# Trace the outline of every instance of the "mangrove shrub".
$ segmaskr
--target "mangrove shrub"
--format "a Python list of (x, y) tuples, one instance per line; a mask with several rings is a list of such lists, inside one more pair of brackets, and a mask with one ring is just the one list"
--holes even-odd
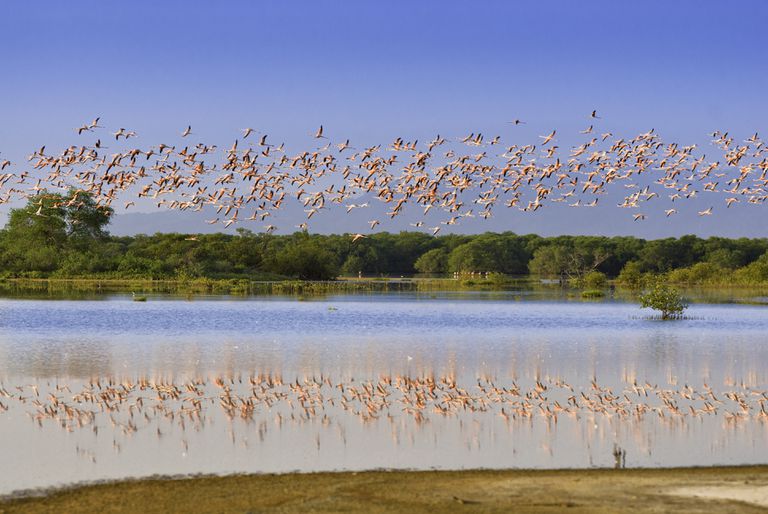
[(658, 281), (651, 289), (640, 296), (641, 308), (650, 308), (661, 312), (661, 320), (680, 319), (684, 310), (688, 307), (678, 290)]

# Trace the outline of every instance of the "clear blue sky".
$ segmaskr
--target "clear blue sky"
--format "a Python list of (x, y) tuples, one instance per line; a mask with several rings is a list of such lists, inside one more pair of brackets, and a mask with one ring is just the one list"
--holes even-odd
[[(269, 2), (233, 1), (8, 1), (0, 3), (0, 155), (18, 159), (43, 143), (55, 147), (77, 143), (71, 129), (99, 115), (108, 127), (136, 129), (145, 145), (174, 137), (189, 123), (202, 139), (224, 145), (239, 136), (239, 129), (251, 126), (298, 148), (321, 122), (332, 137), (370, 144), (390, 141), (396, 137), (427, 139), (438, 133), (453, 137), (479, 131), (526, 143), (556, 127), (561, 132), (582, 130), (592, 109), (598, 109), (607, 129), (634, 135), (653, 127), (666, 139), (705, 144), (707, 133), (720, 128), (745, 137), (755, 132), (768, 133), (768, 56), (768, 1), (560, 1), (536, 2), (356, 1)], [(691, 232), (760, 235), (764, 208), (733, 209), (745, 222), (734, 232), (734, 213), (706, 222), (682, 217), (661, 227), (631, 223), (603, 230), (649, 236)], [(529, 227), (543, 233), (600, 233), (600, 226), (580, 231), (579, 216), (547, 214)], [(519, 134), (505, 121), (518, 117), (529, 123)], [(517, 225), (526, 223), (526, 216), (512, 215)], [(509, 227), (527, 233), (526, 227)]]

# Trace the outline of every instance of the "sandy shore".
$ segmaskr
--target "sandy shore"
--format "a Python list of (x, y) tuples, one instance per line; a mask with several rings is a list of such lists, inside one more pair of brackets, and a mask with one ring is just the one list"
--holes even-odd
[(237, 476), (134, 480), (85, 486), (56, 491), (42, 497), (14, 498), (0, 503), (0, 513), (89, 512), (255, 512), (265, 510), (283, 512), (426, 512), (445, 511), (550, 513), (555, 512), (592, 513), (627, 512), (634, 513), (667, 512), (685, 513), (704, 512), (708, 513), (765, 512), (768, 508), (768, 466), (754, 467), (683, 468), (675, 469), (526, 471), (522, 470), (488, 471), (394, 472), (329, 473)]

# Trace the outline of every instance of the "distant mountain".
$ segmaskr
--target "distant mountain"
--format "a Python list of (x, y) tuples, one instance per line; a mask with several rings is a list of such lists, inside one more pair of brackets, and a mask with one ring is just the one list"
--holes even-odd
[[(371, 205), (364, 208), (356, 208), (347, 214), (345, 206), (333, 204), (330, 209), (323, 209), (308, 219), (303, 206), (294, 202), (288, 203), (278, 212), (261, 221), (247, 221), (253, 212), (249, 209), (241, 209), (239, 217), (242, 221), (224, 229), (223, 222), (227, 218), (211, 209), (200, 212), (185, 212), (161, 210), (154, 212), (122, 212), (118, 209), (108, 229), (114, 235), (153, 234), (159, 232), (200, 233), (233, 233), (241, 227), (260, 233), (270, 224), (277, 227), (276, 234), (287, 234), (300, 230), (295, 226), (307, 221), (311, 233), (371, 233), (369, 224), (371, 220), (380, 220), (375, 232), (421, 231), (431, 233), (433, 227), (440, 227), (439, 235), (454, 233), (470, 234), (511, 231), (520, 234), (538, 234), (543, 236), (566, 235), (628, 235), (650, 239), (694, 234), (703, 237), (718, 236), (735, 238), (740, 237), (768, 237), (760, 213), (762, 207), (737, 204), (730, 208), (715, 205), (716, 215), (703, 217), (696, 214), (711, 205), (705, 202), (691, 203), (674, 216), (667, 218), (659, 207), (650, 205), (642, 212), (648, 215), (645, 221), (633, 222), (634, 210), (618, 209), (606, 201), (596, 208), (571, 208), (563, 204), (552, 205), (533, 213), (524, 213), (515, 208), (496, 207), (493, 217), (486, 220), (479, 216), (477, 206), (469, 205), (462, 210), (462, 214), (473, 208), (473, 217), (463, 217), (454, 225), (442, 224), (450, 217), (436, 208), (423, 217), (422, 206), (408, 205), (394, 221), (386, 214), (391, 205), (375, 200), (357, 199), (354, 203)], [(5, 224), (10, 206), (4, 205), (0, 210), (0, 226)], [(420, 228), (411, 225), (418, 220), (425, 221)], [(211, 225), (205, 222), (217, 218), (219, 222)]]
[[(431, 233), (433, 227), (440, 227), (439, 235), (454, 233), (472, 234), (510, 231), (519, 234), (538, 234), (543, 236), (566, 235), (631, 235), (648, 239), (696, 234), (701, 237), (719, 236), (726, 237), (767, 237), (764, 226), (759, 220), (759, 207), (741, 206), (728, 209), (720, 208), (716, 216), (702, 218), (696, 214), (697, 206), (692, 206), (672, 218), (665, 218), (663, 212), (648, 211), (648, 220), (634, 223), (630, 211), (613, 207), (593, 208), (570, 208), (564, 205), (553, 205), (534, 213), (523, 213), (516, 209), (500, 208), (493, 217), (486, 220), (478, 216), (475, 208), (474, 217), (463, 218), (455, 225), (442, 224), (450, 217), (434, 208), (424, 217), (420, 206), (410, 205), (393, 221), (386, 213), (389, 206), (375, 200), (368, 202), (370, 207), (354, 209), (347, 214), (344, 207), (335, 205), (329, 210), (321, 210), (308, 220), (302, 206), (292, 204), (262, 221), (246, 221), (252, 211), (242, 209), (239, 216), (242, 221), (224, 229), (223, 222), (227, 218), (214, 212), (198, 212), (159, 211), (155, 213), (117, 213), (108, 229), (113, 235), (153, 234), (157, 232), (202, 233), (234, 233), (240, 227), (263, 233), (266, 225), (275, 225), (277, 234), (288, 234), (300, 230), (295, 226), (307, 221), (311, 233), (371, 233), (369, 221), (380, 220), (375, 232), (421, 231)], [(415, 227), (410, 224), (423, 219), (422, 227)], [(217, 218), (219, 222), (211, 225), (205, 222)]]

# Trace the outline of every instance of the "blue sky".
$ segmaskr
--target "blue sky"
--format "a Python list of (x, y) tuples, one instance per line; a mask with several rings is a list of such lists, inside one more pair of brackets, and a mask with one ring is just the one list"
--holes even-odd
[[(583, 129), (593, 108), (599, 110), (605, 128), (633, 135), (655, 127), (668, 140), (705, 144), (709, 132), (720, 129), (745, 137), (755, 132), (768, 133), (768, 69), (766, 65), (768, 1), (650, 1), (449, 2), (441, 1), (337, 2), (151, 1), (110, 2), (96, 1), (7, 1), (0, 6), (0, 156), (18, 159), (43, 144), (57, 147), (77, 143), (72, 129), (98, 115), (109, 128), (127, 127), (138, 131), (144, 144), (174, 138), (190, 123), (200, 139), (226, 145), (240, 135), (239, 130), (249, 125), (298, 149), (321, 122), (331, 137), (370, 145), (396, 138), (428, 140), (438, 133), (454, 137), (477, 131), (501, 136), (507, 142), (532, 142), (555, 127), (561, 133)], [(637, 233), (648, 237), (693, 232), (732, 235), (761, 235), (761, 207), (749, 207), (708, 219), (706, 227), (693, 217), (657, 224), (596, 225), (585, 231), (582, 217), (549, 213), (528, 224), (532, 230), (547, 233)], [(519, 232), (526, 232), (526, 216), (510, 213)], [(505, 122), (516, 117), (529, 122), (517, 132)]]

